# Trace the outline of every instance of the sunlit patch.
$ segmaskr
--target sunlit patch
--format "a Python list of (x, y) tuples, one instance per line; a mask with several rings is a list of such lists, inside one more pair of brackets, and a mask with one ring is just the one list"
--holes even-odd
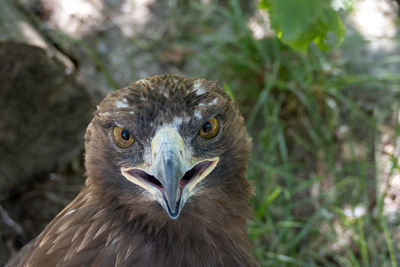
[[(397, 223), (398, 219), (398, 215), (400, 212), (400, 174), (394, 166), (398, 166), (400, 155), (399, 143), (400, 139), (396, 131), (388, 127), (382, 128), (376, 149), (380, 153), (376, 153), (376, 160), (377, 164), (376, 168), (377, 172), (377, 179), (379, 186), (380, 195), (384, 196), (383, 203), (383, 214), (387, 219), (389, 223)], [(400, 115), (394, 115), (393, 118), (400, 122)]]
[(178, 127), (181, 126), (181, 125), (183, 121), (184, 120), (180, 117), (175, 117), (173, 120), (173, 124)]
[(65, 213), (65, 215), (69, 215), (77, 211), (75, 210), (77, 209), (71, 209), (73, 210), (69, 210), (69, 211)]
[(144, 85), (146, 85), (150, 82), (146, 79), (141, 79), (139, 80), (135, 83), (140, 83)]
[(104, 21), (108, 21), (117, 26), (124, 36), (131, 37), (139, 28), (143, 28), (151, 18), (151, 12), (150, 7), (154, 0), (146, 0), (122, 1), (119, 9), (114, 10), (110, 12), (108, 4), (100, 0), (93, 0), (89, 1), (85, 0), (60, 0), (56, 1), (41, 1), (46, 5), (46, 9), (51, 10), (50, 21), (52, 23), (65, 32), (76, 37), (82, 36), (98, 28)]
[(90, 31), (101, 22), (103, 18), (103, 14), (100, 13), (104, 8), (103, 2), (99, 0), (90, 1), (80, 0), (57, 0), (51, 7), (52, 12), (50, 20), (59, 28), (65, 32), (74, 36), (81, 36)]
[(47, 45), (45, 41), (43, 39), (32, 27), (32, 26), (22, 20), (17, 22), (17, 25), (20, 30), (27, 39), (29, 39), (29, 42), (40, 47), (47, 49)]
[(199, 79), (195, 81), (193, 85), (193, 91), (195, 91), (197, 96), (201, 95), (205, 93), (205, 89), (204, 89), (202, 80), (200, 79)]
[(195, 80), (193, 84), (193, 90), (198, 90), (200, 88), (201, 84), (201, 80), (197, 79), (199, 80)]
[(186, 123), (190, 121), (190, 118), (188, 117), (174, 117), (172, 123), (172, 125), (179, 128), (183, 123)]
[(217, 105), (218, 103), (218, 98), (214, 98), (212, 101), (207, 103), (208, 102), (202, 102), (198, 104), (198, 107), (204, 107), (213, 105)]
[(363, 1), (355, 1), (354, 6), (354, 11), (351, 18), (355, 26), (369, 42), (370, 47), (375, 50), (380, 49), (385, 49), (390, 50), (394, 48), (397, 43), (393, 40), (397, 32), (397, 27), (395, 23), (395, 20), (397, 16), (395, 10), (388, 1), (376, 0), (365, 0)]
[(216, 105), (218, 103), (218, 99), (216, 98), (209, 104)]
[(357, 206), (353, 208), (346, 208), (343, 210), (343, 214), (347, 216), (350, 219), (356, 219), (365, 216), (366, 212), (366, 208), (364, 206), (360, 205)]
[(107, 117), (111, 116), (111, 113), (109, 112), (102, 112), (98, 113), (98, 116), (101, 117)]
[(129, 106), (130, 105), (126, 102), (122, 101), (117, 101), (115, 104), (116, 107), (119, 108), (128, 108)]
[(150, 8), (155, 1), (153, 0), (136, 0), (134, 1), (123, 1), (123, 4), (121, 6), (121, 13), (118, 13), (113, 22), (117, 24), (125, 35), (129, 37), (135, 34), (135, 30), (138, 30), (138, 26), (144, 26), (148, 23), (151, 18), (151, 12)]
[(202, 116), (200, 111), (196, 110), (194, 111), (194, 115), (197, 119), (201, 120), (199, 119), (202, 119)]
[(275, 35), (274, 31), (271, 29), (269, 16), (268, 13), (263, 10), (257, 10), (254, 14), (254, 15), (250, 17), (247, 24), (249, 29), (250, 29), (254, 38), (258, 40), (261, 39), (273, 36)]
[(201, 95), (205, 93), (205, 89), (203, 88), (198, 88), (200, 89), (196, 90), (196, 94), (197, 96)]

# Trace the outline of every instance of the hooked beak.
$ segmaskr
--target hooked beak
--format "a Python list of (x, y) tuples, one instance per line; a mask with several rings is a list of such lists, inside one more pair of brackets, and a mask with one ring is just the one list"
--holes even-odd
[(158, 130), (151, 143), (152, 161), (151, 165), (143, 165), (139, 167), (122, 167), (121, 172), (124, 177), (130, 181), (147, 190), (161, 205), (165, 210), (171, 219), (177, 219), (182, 209), (192, 193), (195, 186), (209, 174), (217, 165), (219, 157), (195, 161), (186, 159), (185, 149), (183, 140), (175, 128), (165, 127)]

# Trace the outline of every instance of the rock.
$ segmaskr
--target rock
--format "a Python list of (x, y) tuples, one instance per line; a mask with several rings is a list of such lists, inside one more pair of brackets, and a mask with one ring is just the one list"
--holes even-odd
[(47, 177), (49, 173), (65, 164), (82, 150), (84, 130), (90, 119), (93, 108), (91, 100), (84, 87), (77, 82), (73, 64), (69, 61), (67, 57), (45, 41), (29, 22), (9, 0), (0, 1), (0, 134), (0, 202), (12, 193), (29, 184), (39, 177)]
[(55, 60), (47, 56), (46, 51), (41, 48), (25, 44), (8, 42), (0, 44), (0, 104), (1, 108), (0, 119), (0, 200), (4, 198), (10, 190), (26, 183), (43, 173), (49, 173), (65, 163), (75, 155), (80, 152), (83, 144), (83, 134), (91, 115), (91, 108), (90, 99), (83, 87), (76, 83), (74, 75), (65, 72), (66, 68)]

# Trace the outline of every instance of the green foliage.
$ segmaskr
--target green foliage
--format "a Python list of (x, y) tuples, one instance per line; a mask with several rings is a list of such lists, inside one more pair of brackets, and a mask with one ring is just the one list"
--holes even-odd
[[(248, 27), (249, 16), (244, 12), (238, 1), (230, 0), (227, 10), (214, 5), (193, 5), (190, 12), (175, 14), (183, 25), (192, 25), (196, 15), (196, 30), (200, 35), (189, 30), (179, 32), (179, 38), (194, 52), (188, 59), (185, 68), (188, 76), (205, 77), (222, 81), (224, 89), (234, 96), (245, 118), (254, 144), (247, 177), (254, 185), (255, 195), (252, 200), (256, 217), (249, 225), (249, 233), (253, 243), (254, 253), (262, 266), (395, 266), (400, 258), (399, 244), (395, 241), (396, 227), (383, 212), (384, 192), (376, 191), (376, 173), (377, 151), (375, 145), (378, 139), (380, 128), (393, 112), (399, 109), (400, 75), (385, 70), (388, 63), (396, 60), (395, 56), (383, 60), (379, 63), (365, 57), (364, 43), (360, 40), (350, 45), (347, 38), (339, 49), (326, 53), (314, 46), (309, 47), (308, 54), (298, 53), (281, 42), (278, 38), (256, 39)], [(369, 74), (365, 67), (382, 65), (383, 73), (378, 76)], [(349, 211), (357, 207), (365, 208), (365, 214), (359, 217), (349, 216)], [(393, 172), (400, 172), (395, 158), (392, 164)], [(375, 197), (379, 205), (378, 213), (372, 204)], [(346, 134), (339, 134), (342, 128), (348, 129)], [(400, 137), (398, 123), (394, 129)], [(344, 150), (348, 151), (346, 156), (342, 155)]]
[(345, 29), (337, 12), (332, 8), (329, 0), (262, 0), (260, 3), (260, 8), (267, 9), (270, 16), (271, 26), (276, 32), (278, 37), (286, 44), (295, 49), (305, 52), (312, 41), (322, 50), (328, 50), (342, 42), (345, 34)]

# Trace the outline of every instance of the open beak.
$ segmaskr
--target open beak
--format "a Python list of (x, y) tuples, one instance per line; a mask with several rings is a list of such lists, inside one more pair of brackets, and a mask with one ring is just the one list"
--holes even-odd
[(195, 186), (209, 174), (216, 166), (219, 159), (218, 157), (194, 161), (193, 159), (186, 160), (185, 154), (185, 149), (183, 140), (175, 128), (165, 127), (158, 130), (151, 143), (152, 162), (150, 166), (144, 165), (140, 167), (122, 167), (121, 172), (125, 178), (147, 190), (161, 205), (165, 210), (171, 219), (177, 219), (182, 209), (192, 193)]

